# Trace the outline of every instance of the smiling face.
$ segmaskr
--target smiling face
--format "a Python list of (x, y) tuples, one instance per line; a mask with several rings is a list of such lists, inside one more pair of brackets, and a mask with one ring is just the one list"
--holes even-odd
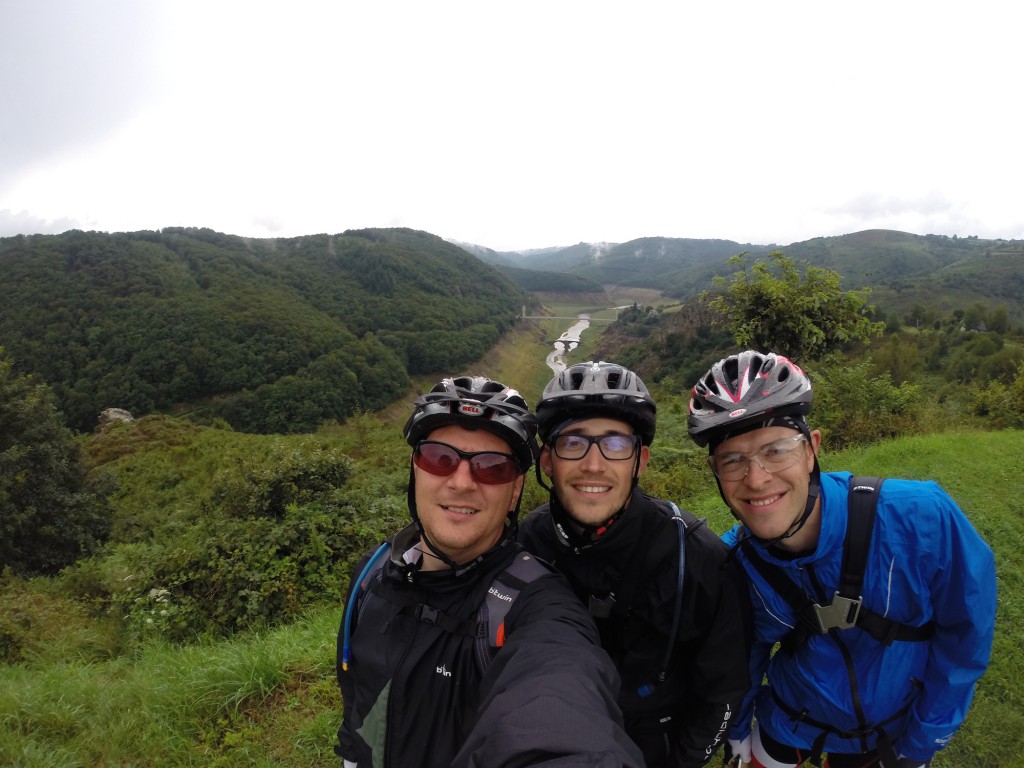
[[(559, 459), (550, 445), (545, 445), (540, 456), (540, 467), (550, 479), (559, 501), (573, 519), (584, 525), (601, 525), (622, 509), (631, 495), (637, 455), (625, 460), (611, 460), (604, 458), (597, 444), (592, 444), (584, 457), (578, 460)], [(574, 434), (595, 437), (613, 434), (633, 435), (633, 430), (626, 422), (605, 418), (594, 418), (572, 423), (562, 431), (560, 435)], [(643, 472), (648, 462), (650, 453), (647, 445), (639, 449), (640, 464), (639, 471)]]
[[(424, 531), (431, 544), (456, 563), (466, 563), (493, 547), (501, 538), (509, 512), (514, 509), (523, 487), (525, 475), (519, 475), (511, 482), (497, 485), (480, 483), (472, 476), (469, 463), (463, 459), (452, 474), (444, 477), (434, 475), (414, 466), (416, 509)], [(511, 454), (510, 445), (491, 432), (480, 430), (470, 431), (457, 426), (445, 426), (432, 431), (427, 439), (447, 444), (465, 453), (488, 451)], [(430, 549), (424, 544), (423, 570), (438, 570), (448, 567), (444, 562), (430, 555)]]
[[(785, 533), (803, 513), (807, 500), (811, 474), (821, 438), (817, 430), (810, 432), (811, 444), (801, 443), (795, 450), (801, 452), (800, 458), (790, 466), (771, 473), (767, 472), (755, 461), (749, 461), (745, 477), (734, 480), (720, 480), (722, 495), (731, 509), (757, 538), (768, 540), (773, 539)], [(799, 433), (787, 427), (773, 426), (748, 432), (726, 440), (715, 448), (715, 455), (732, 452), (751, 455), (766, 445)], [(795, 552), (805, 551), (816, 545), (820, 524), (820, 498), (806, 523), (792, 537), (778, 541), (777, 546)]]

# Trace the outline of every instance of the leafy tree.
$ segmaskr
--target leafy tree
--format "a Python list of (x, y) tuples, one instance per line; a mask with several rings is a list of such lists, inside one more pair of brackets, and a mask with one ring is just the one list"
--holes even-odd
[(738, 345), (777, 351), (801, 361), (816, 360), (850, 343), (865, 340), (884, 331), (884, 324), (872, 321), (868, 316), (875, 309), (866, 303), (869, 289), (841, 291), (841, 276), (833, 270), (807, 265), (803, 277), (795, 264), (780, 251), (769, 253), (769, 261), (758, 260), (748, 270), (744, 264), (745, 254), (733, 257), (727, 263), (741, 267), (730, 282), (724, 277), (716, 277), (713, 282), (726, 290), (709, 301), (711, 307), (722, 314)]
[(48, 387), (14, 371), (13, 365), (0, 348), (0, 569), (10, 567), (13, 572), (28, 575), (54, 573), (91, 552), (109, 533), (109, 510), (102, 496), (89, 487), (78, 447), (70, 430), (63, 424)]

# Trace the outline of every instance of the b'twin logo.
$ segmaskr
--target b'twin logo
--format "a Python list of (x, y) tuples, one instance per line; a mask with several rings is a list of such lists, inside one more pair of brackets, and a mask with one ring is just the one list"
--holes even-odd
[(506, 602), (512, 602), (513, 598), (509, 595), (503, 594), (499, 592), (496, 588), (492, 586), (488, 589), (488, 593), (493, 595), (499, 599)]
[(446, 669), (445, 664), (440, 666), (436, 667), (436, 673), (444, 677), (451, 677), (452, 673)]

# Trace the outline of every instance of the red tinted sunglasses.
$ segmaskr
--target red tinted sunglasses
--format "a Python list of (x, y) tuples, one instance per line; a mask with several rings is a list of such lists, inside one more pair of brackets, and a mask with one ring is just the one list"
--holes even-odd
[(497, 485), (511, 482), (521, 474), (520, 467), (515, 457), (509, 454), (497, 452), (463, 452), (445, 443), (430, 441), (423, 441), (416, 446), (413, 453), (413, 463), (419, 468), (435, 476), (447, 477), (454, 473), (462, 460), (468, 461), (472, 477), (480, 484)]

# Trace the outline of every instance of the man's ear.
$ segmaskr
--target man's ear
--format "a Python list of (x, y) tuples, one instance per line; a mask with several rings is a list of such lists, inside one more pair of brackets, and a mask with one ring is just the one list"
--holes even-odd
[(515, 507), (521, 498), (524, 492), (526, 477), (526, 473), (523, 473), (516, 478), (513, 482), (512, 507), (509, 511), (509, 513), (515, 512)]
[(639, 475), (643, 473), (650, 459), (650, 450), (649, 446), (643, 445), (640, 449), (640, 461), (638, 471)]
[(810, 455), (807, 456), (806, 463), (808, 471), (809, 472), (813, 470), (814, 462), (819, 454), (822, 436), (819, 430), (812, 430), (810, 433), (809, 445), (811, 449)]
[(816, 457), (819, 453), (822, 439), (822, 433), (816, 429), (810, 432), (811, 447)]
[(553, 474), (552, 467), (552, 458), (551, 449), (546, 445), (542, 446), (542, 447), (538, 462), (541, 469), (547, 477), (551, 478)]

